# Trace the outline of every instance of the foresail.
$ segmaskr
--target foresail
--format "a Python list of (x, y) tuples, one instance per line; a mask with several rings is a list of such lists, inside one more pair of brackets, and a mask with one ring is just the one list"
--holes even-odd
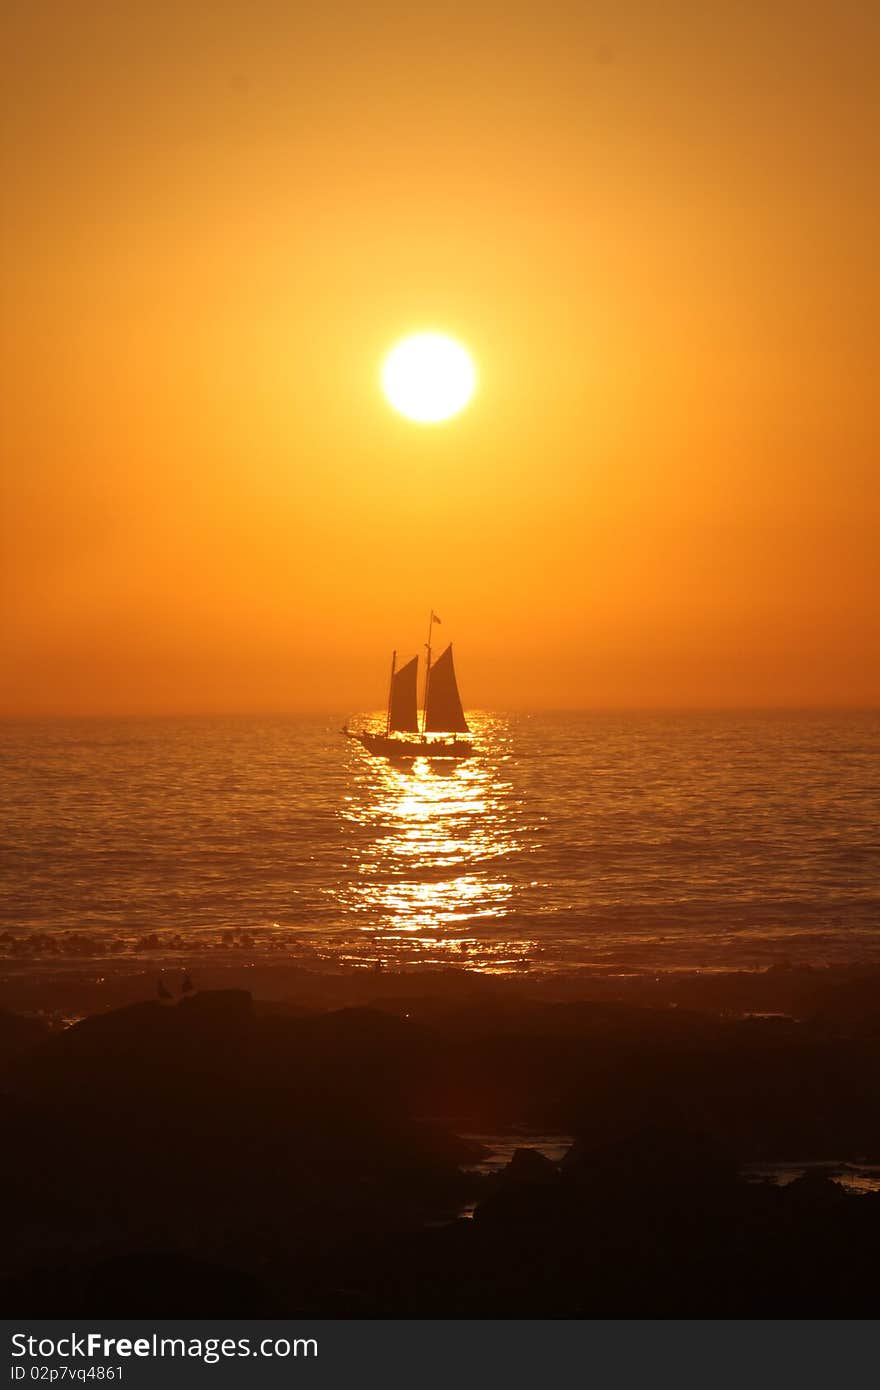
[(426, 732), (470, 732), (465, 718), (457, 686), (450, 643), (431, 668), (426, 701), (425, 728)]
[(389, 730), (397, 732), (417, 732), (419, 728), (417, 706), (417, 677), (418, 657), (414, 658), (396, 672), (392, 680), (390, 704)]

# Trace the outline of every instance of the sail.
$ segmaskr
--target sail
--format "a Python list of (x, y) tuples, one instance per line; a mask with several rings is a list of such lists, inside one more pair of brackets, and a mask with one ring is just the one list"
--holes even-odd
[(418, 658), (415, 657), (393, 674), (389, 710), (389, 730), (399, 732), (418, 732), (417, 695), (417, 674)]
[(469, 727), (465, 719), (457, 686), (450, 643), (431, 667), (426, 699), (425, 718), (425, 732), (469, 732)]

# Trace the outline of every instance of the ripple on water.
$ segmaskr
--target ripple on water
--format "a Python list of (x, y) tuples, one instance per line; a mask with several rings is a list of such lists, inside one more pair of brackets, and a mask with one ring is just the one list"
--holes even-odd
[(880, 959), (877, 925), (880, 905), (880, 717), (874, 714), (731, 715), (495, 715), (472, 715), (479, 757), (456, 766), (388, 764), (339, 736), (337, 720), (272, 719), (9, 722), (0, 731), (0, 813), (5, 827), (0, 895), (0, 951), (20, 963), (195, 953), (293, 959), (313, 967), (412, 968), (450, 965), (497, 973), (594, 968), (615, 971), (743, 968), (785, 960), (835, 963)]

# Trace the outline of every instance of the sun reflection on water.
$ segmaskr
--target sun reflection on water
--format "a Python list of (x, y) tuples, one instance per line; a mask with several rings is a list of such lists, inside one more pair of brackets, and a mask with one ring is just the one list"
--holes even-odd
[(502, 939), (501, 923), (513, 910), (513, 885), (509, 864), (524, 848), (518, 831), (519, 809), (504, 769), (510, 754), (510, 733), (505, 721), (495, 716), (470, 714), (477, 756), (456, 764), (421, 759), (406, 763), (374, 758), (356, 743), (349, 744), (350, 791), (339, 811), (350, 832), (356, 873), (340, 893), (341, 905), (361, 921), (366, 950), (353, 952), (363, 964), (463, 964), (479, 969), (509, 969), (524, 958), (532, 942)]

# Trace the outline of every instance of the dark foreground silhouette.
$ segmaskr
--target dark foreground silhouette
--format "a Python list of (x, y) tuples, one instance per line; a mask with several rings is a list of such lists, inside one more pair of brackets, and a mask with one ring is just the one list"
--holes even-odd
[[(602, 1001), (531, 999), (523, 987), (472, 999), (451, 993), (415, 997), (387, 988), (372, 1008), (255, 1002), (241, 989), (195, 992), (118, 1007), (61, 1030), (9, 1013), (0, 1015), (0, 1096), (6, 1140), (0, 1151), (0, 1189), (4, 1206), (0, 1299), (11, 1316), (305, 1315), (378, 1317), (875, 1316), (880, 1195), (848, 1193), (826, 1175), (812, 1173), (785, 1187), (745, 1180), (741, 1165), (764, 1160), (880, 1160), (880, 979), (864, 976), (835, 986), (824, 1010), (799, 1019), (725, 1017), (716, 1012)], [(461, 1133), (509, 1130), (517, 1125), (551, 1128), (576, 1136), (561, 1165), (523, 1149), (499, 1175), (482, 1178), (467, 1170), (478, 1151)], [(476, 1201), (473, 1220), (456, 1214)]]

